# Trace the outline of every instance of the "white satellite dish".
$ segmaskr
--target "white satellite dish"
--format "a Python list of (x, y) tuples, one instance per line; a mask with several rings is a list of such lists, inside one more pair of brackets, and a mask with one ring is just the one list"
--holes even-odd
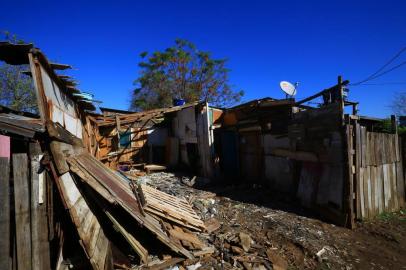
[(296, 86), (291, 83), (287, 81), (282, 81), (281, 80), (280, 85), (281, 90), (285, 92), (287, 96), (295, 96), (297, 92), (296, 87)]

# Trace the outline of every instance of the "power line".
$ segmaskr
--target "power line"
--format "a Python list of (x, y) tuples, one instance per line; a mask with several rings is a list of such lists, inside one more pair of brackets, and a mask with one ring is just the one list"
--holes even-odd
[(399, 64), (386, 71), (379, 74), (371, 78), (370, 80), (375, 79), (384, 75), (402, 66), (406, 64), (406, 61), (404, 61)]
[(406, 61), (388, 70), (381, 73), (380, 72), (382, 71), (395, 60), (405, 51), (406, 51), (406, 47), (404, 47), (397, 53), (388, 61), (381, 67), (376, 71), (372, 74), (370, 75), (366, 78), (360, 81), (350, 85), (354, 86), (359, 85), (363, 83), (377, 78), (405, 64), (406, 62)]
[(385, 82), (381, 83), (363, 83), (359, 85), (352, 85), (353, 87), (356, 86), (374, 86), (395, 85), (406, 85), (406, 82)]

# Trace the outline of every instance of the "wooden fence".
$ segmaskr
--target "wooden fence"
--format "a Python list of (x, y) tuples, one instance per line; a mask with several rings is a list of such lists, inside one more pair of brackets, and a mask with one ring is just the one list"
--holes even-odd
[(355, 182), (354, 186), (355, 192), (355, 215), (357, 219), (366, 219), (374, 217), (381, 213), (395, 211), (404, 206), (405, 200), (405, 187), (400, 147), (399, 146), (399, 138), (397, 134), (380, 133), (367, 131), (365, 127), (356, 124), (355, 131), (355, 172)]

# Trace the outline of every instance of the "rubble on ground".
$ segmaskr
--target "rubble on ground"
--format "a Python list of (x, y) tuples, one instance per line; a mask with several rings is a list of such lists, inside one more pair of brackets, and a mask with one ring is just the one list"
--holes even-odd
[[(358, 269), (365, 264), (367, 269), (387, 269), (386, 260), (394, 263), (391, 257), (382, 257), (370, 255), (380, 251), (378, 246), (373, 249), (366, 248), (376, 241), (371, 234), (377, 235), (370, 229), (366, 229), (362, 234), (318, 220), (268, 207), (233, 200), (226, 196), (222, 196), (221, 188), (208, 190), (194, 188), (186, 184), (192, 177), (164, 172), (138, 176), (136, 182), (149, 185), (159, 190), (178, 197), (182, 197), (192, 203), (195, 210), (205, 223), (208, 232), (196, 234), (208, 245), (213, 245), (214, 251), (193, 260), (185, 260), (168, 269), (195, 269), (194, 267), (201, 269), (343, 269)], [(263, 195), (261, 189), (248, 190), (244, 189), (246, 193), (254, 192), (259, 198)], [(389, 249), (385, 245), (382, 249)]]

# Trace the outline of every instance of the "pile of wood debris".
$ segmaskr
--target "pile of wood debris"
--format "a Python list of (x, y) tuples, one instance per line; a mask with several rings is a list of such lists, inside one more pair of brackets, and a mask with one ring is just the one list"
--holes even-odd
[[(190, 187), (188, 183), (193, 180), (196, 186), (207, 184), (207, 180), (203, 178), (195, 178), (163, 172), (155, 173), (146, 175), (138, 172), (138, 176), (132, 180), (143, 186), (147, 185), (179, 198), (183, 198), (192, 205), (194, 209), (204, 222), (207, 232), (196, 232), (196, 236), (210, 246), (210, 252), (198, 258), (185, 260), (168, 269), (295, 269), (353, 269), (360, 265), (360, 258), (354, 254), (354, 248), (350, 244), (350, 240), (355, 235), (353, 231), (289, 212), (278, 210), (271, 206), (262, 206), (265, 198), (270, 198), (271, 194), (260, 188), (250, 190), (246, 188), (229, 188), (219, 187), (215, 188), (211, 185), (205, 186), (211, 189)], [(242, 202), (251, 194), (256, 204)], [(238, 198), (234, 199), (237, 193), (243, 194)], [(284, 208), (278, 205), (279, 209)]]
[(106, 269), (121, 268), (128, 269), (136, 265), (158, 269), (188, 259), (194, 259), (213, 252), (213, 248), (195, 234), (208, 235), (205, 225), (193, 209), (191, 204), (184, 199), (173, 196), (146, 185), (139, 184), (108, 168), (84, 150), (80, 141), (67, 133), (64, 129), (57, 125), (50, 124), (47, 128), (50, 136), (49, 155), (45, 155), (42, 162), (51, 172), (63, 203), (70, 215), (72, 222), (75, 226), (86, 255), (93, 269)]

